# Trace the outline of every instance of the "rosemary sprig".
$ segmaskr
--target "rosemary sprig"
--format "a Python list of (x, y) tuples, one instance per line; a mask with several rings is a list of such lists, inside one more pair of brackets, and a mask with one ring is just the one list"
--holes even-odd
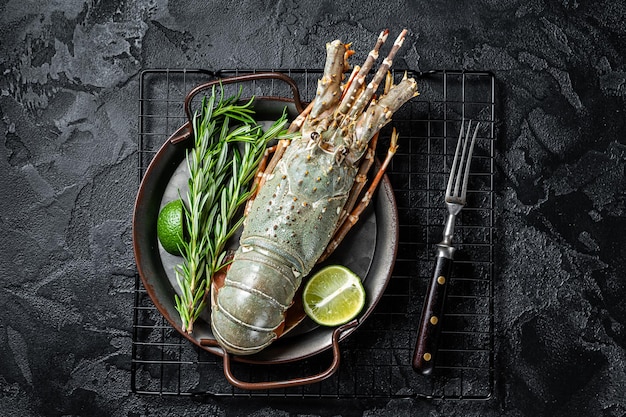
[(189, 240), (183, 244), (182, 253), (184, 261), (176, 270), (176, 278), (182, 294), (175, 296), (176, 306), (181, 318), (183, 330), (191, 334), (196, 320), (206, 305), (210, 287), (210, 279), (224, 264), (226, 243), (243, 223), (243, 217), (240, 209), (254, 191), (249, 189), (269, 140), (285, 136), (286, 113), (265, 132), (254, 119), (254, 111), (251, 107), (252, 100), (244, 104), (239, 103), (241, 91), (233, 97), (225, 98), (222, 89), (218, 100), (214, 87), (211, 95), (202, 101), (201, 111), (193, 116), (194, 145), (187, 155), (187, 163), (190, 175), (185, 217)]

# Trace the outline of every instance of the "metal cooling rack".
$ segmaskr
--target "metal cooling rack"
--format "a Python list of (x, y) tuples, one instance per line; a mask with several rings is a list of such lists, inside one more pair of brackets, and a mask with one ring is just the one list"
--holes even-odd
[[(340, 370), (329, 379), (315, 385), (260, 392), (243, 391), (230, 386), (223, 377), (222, 359), (195, 347), (171, 328), (154, 307), (137, 274), (133, 315), (131, 388), (134, 393), (148, 394), (330, 398), (373, 398), (422, 397), (440, 399), (489, 399), (494, 391), (494, 353), (493, 294), (495, 229), (494, 207), (495, 145), (495, 78), (487, 72), (439, 71), (420, 73), (409, 71), (418, 81), (420, 96), (408, 103), (394, 116), (393, 124), (400, 132), (400, 148), (387, 171), (397, 198), (400, 224), (400, 243), (392, 278), (380, 302), (365, 323), (341, 344), (342, 353)], [(482, 122), (472, 167), (467, 205), (458, 219), (455, 240), (458, 250), (448, 295), (441, 346), (435, 373), (430, 376), (418, 375), (410, 366), (424, 294), (432, 271), (435, 245), (440, 239), (445, 213), (443, 192), (462, 118), (471, 118)], [(183, 101), (187, 92), (196, 85), (216, 78), (266, 70), (231, 70), (213, 71), (178, 69), (145, 70), (141, 76), (139, 104), (138, 167), (140, 180), (158, 147), (185, 121)], [(251, 365), (235, 363), (232, 371), (242, 379), (253, 380), (281, 379), (322, 371), (330, 361), (330, 355), (323, 353), (312, 358), (286, 365)], [(312, 100), (320, 70), (280, 70), (297, 81), (303, 101)], [(277, 81), (258, 81), (244, 86), (244, 95), (267, 95), (290, 96), (290, 89)], [(381, 133), (379, 149), (385, 153), (390, 128)]]

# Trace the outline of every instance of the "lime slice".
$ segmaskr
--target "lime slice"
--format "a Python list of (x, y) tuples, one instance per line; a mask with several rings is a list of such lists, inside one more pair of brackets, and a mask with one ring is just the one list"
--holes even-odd
[(184, 210), (182, 201), (178, 199), (168, 203), (162, 208), (157, 221), (157, 236), (163, 247), (166, 251), (174, 255), (180, 255), (184, 238)]
[(307, 283), (303, 291), (303, 302), (305, 312), (312, 320), (321, 325), (328, 326), (337, 326), (348, 322), (355, 318), (364, 307), (366, 294), (359, 277), (349, 269), (340, 265), (332, 265), (324, 268), (312, 276)]

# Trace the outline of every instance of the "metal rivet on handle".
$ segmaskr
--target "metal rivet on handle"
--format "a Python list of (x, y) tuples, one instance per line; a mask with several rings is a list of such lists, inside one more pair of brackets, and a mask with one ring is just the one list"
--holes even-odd
[(423, 357), (425, 361), (430, 361), (432, 359), (432, 355), (428, 352), (424, 354)]
[(437, 279), (438, 284), (443, 285), (446, 281), (445, 277), (443, 276), (439, 276)]
[(433, 316), (430, 318), (430, 322), (432, 325), (436, 325), (438, 322), (438, 318), (437, 316)]

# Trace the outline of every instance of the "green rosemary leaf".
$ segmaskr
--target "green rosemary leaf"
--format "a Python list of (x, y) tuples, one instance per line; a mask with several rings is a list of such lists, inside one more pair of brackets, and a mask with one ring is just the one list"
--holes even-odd
[(286, 113), (265, 132), (254, 119), (253, 98), (245, 103), (240, 103), (242, 89), (234, 96), (225, 98), (223, 88), (216, 94), (215, 87), (209, 96), (203, 99), (200, 111), (195, 114), (192, 123), (194, 134), (193, 147), (187, 153), (186, 162), (190, 177), (188, 182), (189, 190), (186, 196), (185, 215), (189, 241), (182, 245), (183, 262), (175, 271), (180, 292), (175, 296), (176, 308), (180, 315), (183, 329), (191, 334), (195, 321), (206, 306), (211, 276), (224, 266), (226, 257), (225, 244), (243, 224), (242, 208), (251, 195), (250, 184), (253, 180), (268, 143), (284, 135), (287, 118)]

